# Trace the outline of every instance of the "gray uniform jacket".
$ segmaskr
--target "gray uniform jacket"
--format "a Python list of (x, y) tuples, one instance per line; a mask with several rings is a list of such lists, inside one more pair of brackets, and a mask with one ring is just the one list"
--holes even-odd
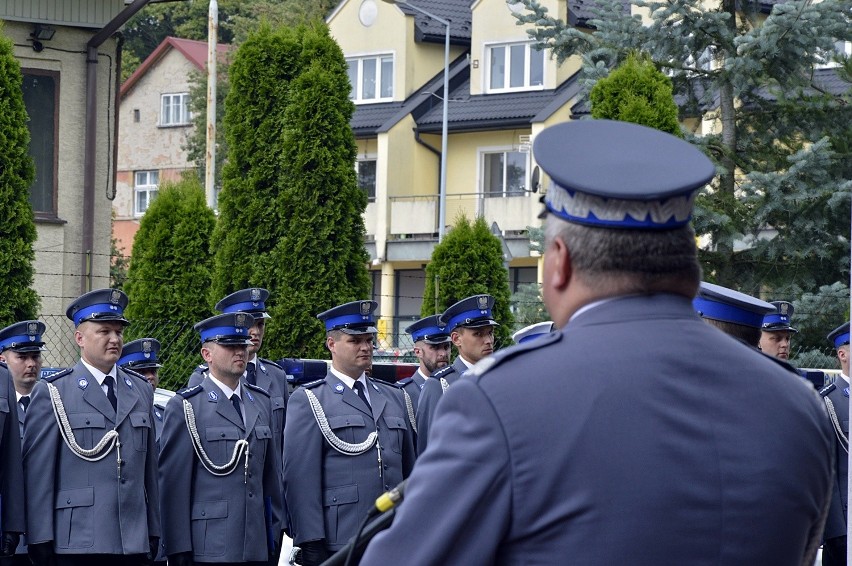
[[(19, 427), (19, 434), (21, 441), (21, 445), (23, 445), (23, 434), (26, 414), (21, 405), (18, 402), (17, 404)], [(26, 535), (25, 533), (21, 535), (19, 543), (14, 554), (27, 554), (27, 548)]]
[(468, 366), (463, 362), (461, 358), (457, 357), (453, 364), (439, 370), (425, 382), (421, 392), (416, 414), (416, 421), (418, 426), (417, 445), (417, 451), (419, 455), (425, 451), (427, 444), (427, 436), (433, 421), (436, 407), (443, 395), (442, 379), (451, 385), (457, 381), (468, 370)]
[(360, 564), (556, 565), (769, 564), (776, 566), (813, 564), (831, 489), (833, 433), (818, 395), (809, 384), (699, 319), (688, 298), (667, 294), (615, 298), (573, 317), (563, 330), (495, 354), (483, 360), (444, 394), (436, 413), (428, 449), (419, 458), (392, 526), (372, 540)]
[(831, 505), (824, 533), (824, 539), (846, 536), (847, 532), (846, 520), (848, 507), (848, 494), (847, 490), (848, 474), (847, 443), (842, 443), (838, 437), (840, 433), (848, 439), (849, 435), (849, 386), (842, 377), (837, 377), (835, 382), (823, 388), (820, 393), (824, 400), (829, 399), (836, 415), (839, 428), (835, 437), (835, 454), (836, 468)]
[[(30, 544), (52, 541), (57, 554), (143, 554), (149, 552), (149, 537), (161, 536), (158, 505), (157, 460), (153, 423), (153, 391), (148, 382), (118, 368), (115, 387), (117, 411), (113, 409), (106, 395), (82, 362), (72, 368), (45, 378), (35, 385), (27, 413), (23, 445), (27, 503), (27, 533)], [(93, 462), (82, 459), (66, 445), (55, 418), (47, 383), (56, 386), (63, 403), (74, 438), (82, 449), (92, 449), (111, 429), (118, 432), (120, 445), (103, 458)]]
[[(324, 539), (329, 550), (338, 551), (356, 532), (358, 526), (379, 495), (395, 486), (409, 475), (415, 460), (412, 432), (408, 425), (400, 391), (393, 386), (368, 378), (372, 414), (354, 391), (329, 371), (327, 378), (309, 383), (295, 390), (290, 398), (288, 424), (285, 430), (284, 473), (286, 497), (292, 524), (294, 544)], [(378, 432), (378, 443), (359, 455), (346, 455), (332, 447), (321, 431), (309, 402), (307, 391), (313, 392), (322, 407), (331, 433), (346, 443), (355, 444), (365, 441), (370, 433)]]
[(418, 407), (419, 400), (421, 392), (425, 384), (425, 378), (420, 373), (419, 368), (412, 376), (403, 379), (396, 382), (396, 385), (405, 391), (409, 396), (415, 409)]
[(0, 532), (14, 532), (21, 533), (25, 531), (25, 519), (24, 485), (21, 450), (21, 440), (18, 422), (18, 410), (15, 392), (11, 376), (5, 364), (0, 361)]
[[(197, 562), (231, 562), (264, 561), (268, 560), (269, 536), (273, 532), (277, 543), (281, 528), (280, 455), (273, 442), (268, 394), (259, 387), (243, 384), (241, 408), (245, 425), (231, 402), (208, 376), (197, 386), (179, 391), (167, 404), (161, 443), (160, 472), (160, 487), (165, 553), (169, 555), (191, 551)], [(215, 466), (222, 466), (231, 459), (236, 442), (241, 439), (248, 439), (248, 470), (245, 469), (245, 457), (240, 458), (234, 472), (223, 476), (213, 475), (198, 457), (188, 430), (183, 403), (188, 400), (194, 412), (201, 447)]]

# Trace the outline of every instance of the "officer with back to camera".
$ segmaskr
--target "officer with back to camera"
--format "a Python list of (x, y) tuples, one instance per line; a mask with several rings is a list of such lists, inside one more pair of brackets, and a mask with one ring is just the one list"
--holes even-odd
[(391, 385), (365, 376), (365, 372), (372, 364), (373, 341), (377, 332), (373, 316), (377, 302), (364, 300), (343, 304), (317, 315), (326, 328), (326, 345), (331, 353), (331, 365), (325, 378), (304, 385), (293, 392), (289, 404), (288, 424), (285, 431), (284, 469), (285, 491), (292, 524), (294, 545), (302, 549), (302, 566), (315, 566), (343, 547), (356, 533), (358, 526), (378, 496), (394, 487), (407, 477), (414, 464), (414, 445), (400, 391)]
[(772, 304), (741, 292), (718, 285), (706, 282), (701, 282), (696, 297), (693, 302), (694, 310), (710, 325), (754, 348), (758, 347), (761, 336), (761, 327), (765, 316), (775, 310)]
[[(0, 361), (7, 364), (13, 383), (17, 405), (20, 438), (23, 439), (24, 422), (32, 390), (39, 378), (42, 362), (41, 353), (44, 349), (43, 335), (46, 327), (43, 322), (36, 320), (27, 320), (10, 325), (0, 331)], [(26, 536), (22, 535), (13, 557), (0, 559), (0, 566), (27, 566), (31, 564), (27, 553)], [(18, 487), (23, 492), (23, 482)]]
[(542, 296), (558, 331), (485, 358), (447, 390), (437, 408), (426, 451), (420, 455), (392, 525), (369, 543), (361, 565), (612, 564), (771, 564), (775, 566), (814, 564), (831, 487), (833, 434), (816, 391), (761, 354), (708, 326), (695, 314), (692, 304), (701, 276), (690, 218), (695, 193), (714, 176), (714, 166), (697, 148), (672, 135), (634, 124), (586, 119), (555, 125), (536, 135), (533, 156), (553, 182), (545, 197), (546, 219)]
[(179, 391), (167, 404), (163, 433), (161, 437), (160, 486), (165, 551), (171, 566), (189, 566), (196, 563), (265, 565), (276, 552), (281, 530), (282, 503), (280, 487), (280, 454), (273, 437), (269, 394), (259, 387), (242, 381), (248, 357), (249, 329), (255, 323), (252, 314), (239, 312), (216, 315), (194, 325), (201, 338), (201, 354), (209, 368), (202, 383)]
[(831, 383), (821, 389), (819, 393), (823, 400), (834, 428), (835, 473), (831, 503), (823, 537), (824, 541), (822, 559), (823, 566), (842, 566), (846, 564), (847, 551), (848, 475), (849, 424), (850, 324), (847, 322), (831, 331), (827, 338), (834, 348), (841, 367), (841, 374)]
[(80, 349), (81, 359), (74, 367), (47, 377), (35, 384), (27, 414), (23, 445), (27, 504), (27, 534), (31, 559), (37, 566), (113, 566), (147, 564), (156, 553), (160, 534), (157, 475), (157, 455), (153, 425), (153, 390), (146, 381), (117, 367), (123, 344), (123, 331), (128, 322), (123, 316), (128, 297), (118, 289), (100, 289), (84, 294), (69, 305), (65, 315), (75, 324), (75, 341)]
[(494, 327), (499, 324), (491, 317), (495, 300), (492, 296), (485, 294), (468, 297), (457, 302), (444, 311), (439, 320), (445, 327), (445, 331), (450, 334), (451, 340), (458, 351), (458, 355), (453, 363), (432, 375), (433, 379), (428, 380), (422, 391), (416, 414), (416, 421), (418, 426), (417, 443), (418, 455), (426, 449), (428, 435), (434, 416), (435, 409), (443, 394), (449, 386), (456, 382), (473, 365), (493, 352), (494, 344)]

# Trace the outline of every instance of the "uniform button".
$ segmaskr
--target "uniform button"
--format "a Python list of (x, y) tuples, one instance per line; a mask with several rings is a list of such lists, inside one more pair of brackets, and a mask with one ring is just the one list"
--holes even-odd
[(383, 465), (383, 466), (386, 471), (388, 469), (388, 465), (386, 464)]
[[(337, 497), (333, 497), (333, 502), (337, 502)], [(70, 499), (69, 502), (70, 504)]]
[(201, 514), (202, 516), (206, 516), (206, 511), (202, 511)]
[(384, 487), (386, 491), (390, 489), (389, 485), (387, 484), (386, 483)]
[(248, 497), (251, 498), (253, 497), (253, 492), (249, 492)]
[(121, 484), (126, 484), (126, 479), (122, 479), (121, 482)]
[(66, 503), (69, 504), (71, 504), (71, 499), (69, 499), (71, 498), (67, 499)]
[(86, 422), (86, 424), (90, 424), (90, 420), (87, 419)]
[(143, 424), (146, 424), (147, 422), (147, 421), (144, 417), (142, 420)]
[(225, 437), (225, 433), (220, 433), (220, 435), (223, 439)]

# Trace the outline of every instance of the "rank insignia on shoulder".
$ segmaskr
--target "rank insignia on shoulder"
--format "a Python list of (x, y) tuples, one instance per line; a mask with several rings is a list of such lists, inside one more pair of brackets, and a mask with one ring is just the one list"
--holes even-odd
[[(283, 367), (277, 363), (271, 360), (259, 358), (257, 359), (262, 362), (262, 364), (268, 365), (281, 370), (284, 371)], [(263, 371), (267, 371), (266, 370), (262, 365), (261, 368)]]
[(201, 364), (197, 366), (196, 371), (203, 372), (201, 373), (208, 371), (209, 368), (207, 364)]
[(401, 379), (395, 382), (394, 385), (401, 388), (413, 382), (413, 378), (409, 377)]
[(69, 374), (73, 371), (73, 368), (68, 368), (52, 374), (43, 378), (44, 381), (51, 382), (59, 378)]
[(259, 386), (254, 384), (244, 383), (243, 386), (247, 391), (250, 390), (255, 392), (260, 393), (270, 398), (269, 392), (265, 389)]
[(507, 348), (501, 350), (483, 359), (464, 374), (470, 376), (477, 377), (482, 375), (493, 368), (506, 361), (531, 350), (535, 350), (554, 343), (560, 341), (562, 337), (562, 331), (556, 330), (548, 334), (541, 335), (535, 339)]
[(824, 397), (831, 393), (836, 387), (835, 383), (830, 383), (824, 387), (819, 391), (819, 395), (823, 397)]
[(443, 377), (455, 371), (455, 369), (452, 365), (448, 365), (434, 373), (433, 373), (431, 377), (438, 378)]
[(465, 375), (475, 376), (480, 376), (497, 363), (497, 359), (492, 355), (484, 358), (478, 362), (465, 373)]
[(312, 388), (324, 383), (325, 383), (325, 378), (323, 378), (307, 383), (301, 386), (307, 388)]
[(178, 390), (176, 393), (186, 399), (202, 391), (202, 386), (200, 384), (195, 386)]

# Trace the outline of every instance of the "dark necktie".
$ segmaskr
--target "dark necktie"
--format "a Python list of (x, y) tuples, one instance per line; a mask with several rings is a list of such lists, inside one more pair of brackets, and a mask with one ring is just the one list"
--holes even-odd
[(256, 385), (256, 363), (248, 363), (246, 371), (246, 379), (248, 383), (252, 385)]
[(367, 398), (365, 389), (363, 383), (359, 381), (355, 381), (353, 388), (356, 393), (363, 401), (367, 407), (369, 412), (372, 413), (372, 409), (370, 404)]
[(114, 378), (110, 375), (106, 375), (103, 382), (107, 389), (107, 396), (114, 410), (117, 410), (117, 400), (114, 388)]
[(27, 408), (30, 403), (30, 397), (28, 396), (22, 396), (19, 401), (20, 404), (24, 413), (26, 413)]
[(241, 420), (243, 419), (243, 417), (240, 404), (240, 397), (235, 394), (231, 394), (233, 395), (230, 398), (231, 402), (233, 405), (235, 409)]

